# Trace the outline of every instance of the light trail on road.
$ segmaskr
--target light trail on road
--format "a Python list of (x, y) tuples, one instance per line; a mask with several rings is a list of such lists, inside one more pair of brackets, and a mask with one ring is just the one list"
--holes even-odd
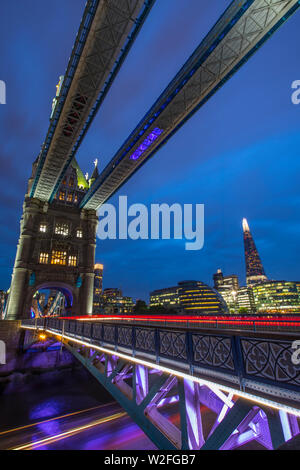
[(49, 419), (34, 423), (14, 428), (4, 431), (0, 432), (0, 436), (30, 428), (36, 426), (55, 421), (65, 418), (78, 415), (87, 412), (102, 408), (108, 406), (106, 405), (110, 405), (114, 404), (114, 402), (110, 402), (110, 403), (105, 404), (89, 408), (74, 412), (66, 414), (53, 418), (49, 418)]
[(21, 446), (10, 449), (8, 450), (27, 450), (34, 449), (41, 446), (52, 443), (57, 442), (62, 439), (64, 439), (86, 430), (99, 425), (116, 420), (127, 415), (127, 412), (119, 412), (107, 417), (99, 419), (88, 424), (83, 426), (77, 427), (65, 432), (39, 440), (39, 441), (28, 443)]

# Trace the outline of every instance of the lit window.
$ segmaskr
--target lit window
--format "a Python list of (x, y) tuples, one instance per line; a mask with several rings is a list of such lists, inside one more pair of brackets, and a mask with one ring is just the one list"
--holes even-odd
[(60, 201), (64, 201), (65, 199), (65, 191), (60, 191), (59, 195), (59, 199)]
[(49, 255), (50, 254), (43, 252), (40, 253), (39, 262), (42, 264), (48, 264)]
[(69, 234), (69, 228), (68, 224), (60, 223), (55, 225), (55, 234), (66, 236)]
[(77, 266), (77, 257), (75, 256), (69, 256), (68, 261), (69, 266)]
[(72, 202), (73, 200), (73, 193), (68, 193), (67, 198), (67, 202)]
[(78, 197), (76, 193), (74, 196), (74, 203), (77, 203), (78, 201)]
[(67, 253), (64, 251), (59, 251), (53, 250), (52, 253), (51, 264), (60, 265), (66, 265)]
[(83, 238), (83, 231), (80, 229), (78, 229), (76, 233), (77, 238)]
[(40, 224), (40, 226), (39, 231), (45, 233), (46, 233), (47, 229), (47, 225), (44, 223)]
[(70, 178), (69, 182), (69, 186), (72, 187), (74, 186), (74, 178)]

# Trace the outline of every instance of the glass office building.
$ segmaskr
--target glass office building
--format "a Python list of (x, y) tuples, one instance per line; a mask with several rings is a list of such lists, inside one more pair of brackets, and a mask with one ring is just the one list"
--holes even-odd
[(255, 305), (258, 314), (263, 312), (281, 314), (287, 314), (300, 313), (300, 282), (284, 281), (269, 281), (252, 286)]
[(157, 307), (161, 306), (170, 309), (180, 310), (179, 291), (178, 285), (174, 287), (165, 288), (156, 290), (150, 293), (150, 307)]

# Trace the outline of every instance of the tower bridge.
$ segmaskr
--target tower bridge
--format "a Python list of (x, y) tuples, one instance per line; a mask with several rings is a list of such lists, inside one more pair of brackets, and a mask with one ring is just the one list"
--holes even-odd
[[(75, 159), (75, 154), (134, 41), (155, 1), (129, 0), (88, 0), (64, 78), (59, 89), (46, 138), (41, 151), (34, 164), (23, 208), (21, 230), (8, 301), (6, 319), (16, 319), (28, 316), (30, 299), (40, 285), (49, 282), (65, 289), (71, 302), (67, 307), (74, 313), (92, 314), (92, 304), (97, 218), (96, 209), (111, 197), (131, 176), (173, 136), (176, 132), (277, 30), (300, 6), (300, 0), (234, 0), (167, 87), (103, 171), (89, 181), (84, 178)], [(73, 169), (76, 173), (73, 183), (74, 191), (65, 188), (66, 175)]]
[[(216, 326), (215, 330), (189, 328), (171, 323), (160, 325), (125, 324), (118, 320), (91, 320), (98, 207), (106, 201), (152, 156), (176, 133), (179, 128), (233, 76), (300, 6), (300, 0), (234, 0), (120, 148), (100, 175), (95, 172), (89, 181), (83, 175), (75, 159), (76, 152), (152, 7), (155, 0), (88, 0), (66, 72), (54, 106), (47, 135), (41, 151), (33, 166), (23, 207), (18, 244), (6, 314), (8, 320), (22, 319), (22, 329), (33, 332), (41, 330), (60, 339), (62, 343), (108, 390), (160, 449), (233, 449), (254, 439), (268, 449), (278, 448), (281, 444), (299, 433), (298, 419), (300, 415), (299, 368), (292, 360), (292, 341), (296, 335), (289, 333), (225, 331)], [(29, 319), (32, 296), (41, 288), (56, 289), (66, 296), (68, 314), (84, 315), (85, 319)], [(179, 408), (180, 426), (176, 426), (160, 411), (160, 407), (176, 402)], [(201, 405), (215, 413), (216, 419), (207, 436), (204, 432)]]

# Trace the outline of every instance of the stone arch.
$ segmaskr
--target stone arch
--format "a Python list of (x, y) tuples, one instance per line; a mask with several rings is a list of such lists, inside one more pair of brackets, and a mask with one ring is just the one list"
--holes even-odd
[(33, 297), (36, 292), (42, 289), (57, 290), (63, 294), (66, 300), (66, 311), (71, 311), (74, 307), (74, 305), (76, 309), (77, 303), (77, 296), (74, 288), (70, 284), (64, 283), (60, 281), (54, 281), (50, 280), (52, 281), (47, 281), (36, 283), (33, 287), (29, 287), (27, 295), (26, 304), (27, 308), (26, 309), (27, 312), (30, 312), (30, 309)]

